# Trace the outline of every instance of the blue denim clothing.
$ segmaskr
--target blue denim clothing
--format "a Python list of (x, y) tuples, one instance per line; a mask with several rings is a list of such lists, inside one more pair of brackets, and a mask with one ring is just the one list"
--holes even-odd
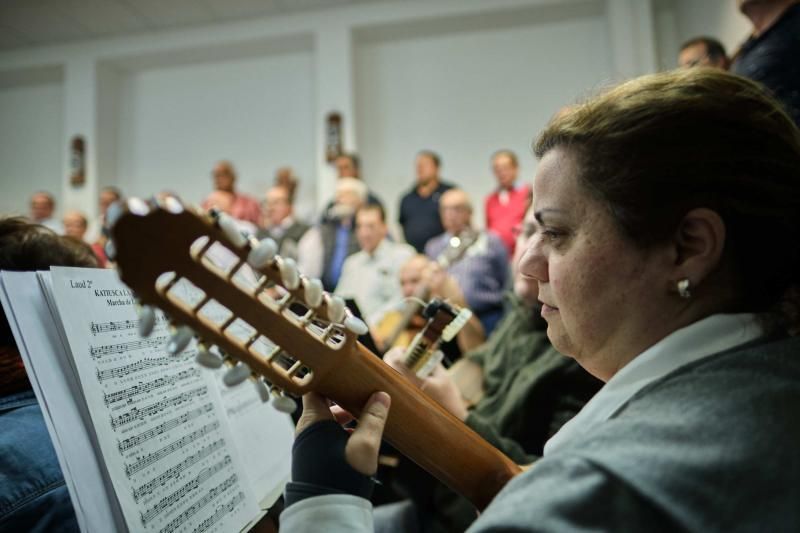
[(79, 528), (75, 514), (56, 455), (47, 430), (41, 410), (32, 391), (27, 391), (0, 397), (0, 531), (29, 532), (78, 532)]

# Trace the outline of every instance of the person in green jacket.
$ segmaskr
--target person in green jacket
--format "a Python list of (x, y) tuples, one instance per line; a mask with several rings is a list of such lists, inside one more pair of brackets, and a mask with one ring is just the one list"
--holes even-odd
[[(513, 291), (506, 295), (507, 311), (501, 323), (485, 343), (467, 354), (448, 371), (441, 367), (422, 381), (402, 366), (403, 350), (388, 352), (384, 360), (405, 375), (494, 446), (519, 464), (528, 465), (541, 457), (545, 442), (582, 408), (603, 384), (588, 373), (571, 358), (564, 357), (551, 346), (546, 333), (547, 324), (540, 315), (537, 284), (519, 274), (516, 265), (534, 226), (532, 214), (528, 213), (523, 223), (512, 264), (514, 284)], [(396, 491), (409, 499), (399, 503), (377, 507), (375, 511), (376, 531), (418, 531), (440, 533), (464, 531), (477, 517), (476, 510), (468, 501), (434, 479), (408, 460), (402, 460), (392, 478)]]

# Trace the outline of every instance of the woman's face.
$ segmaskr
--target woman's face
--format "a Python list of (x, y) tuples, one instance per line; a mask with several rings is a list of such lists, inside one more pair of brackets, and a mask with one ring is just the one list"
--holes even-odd
[(669, 309), (669, 277), (674, 259), (667, 246), (643, 251), (622, 237), (606, 207), (587, 192), (577, 178), (577, 166), (572, 156), (561, 147), (547, 153), (541, 160), (534, 183), (533, 204), (537, 224), (520, 263), (520, 273), (538, 281), (542, 313), (548, 324), (548, 337), (559, 352), (573, 357), (593, 375), (606, 381), (629, 361), (668, 333), (664, 328), (668, 321), (662, 310)]

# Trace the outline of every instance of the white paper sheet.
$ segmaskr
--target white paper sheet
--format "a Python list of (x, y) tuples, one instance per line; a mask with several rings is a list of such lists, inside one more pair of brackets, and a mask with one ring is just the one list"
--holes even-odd
[(53, 291), (103, 456), (128, 526), (133, 531), (163, 532), (214, 531), (240, 531), (258, 512), (258, 506), (232, 437), (212, 376), (195, 365), (191, 348), (178, 357), (169, 357), (163, 349), (168, 336), (162, 320), (148, 339), (140, 338), (132, 296), (113, 271), (84, 269), (54, 268), (52, 272)]
[[(88, 417), (79, 384), (69, 362), (69, 356), (63, 345), (35, 272), (1, 272), (2, 290), (0, 296), (30, 380), (42, 410), (76, 513), (81, 530), (94, 533), (128, 531), (109, 481), (104, 475), (105, 468), (100, 457), (94, 453), (94, 437), (84, 421), (84, 415)], [(43, 274), (49, 277), (49, 272)]]

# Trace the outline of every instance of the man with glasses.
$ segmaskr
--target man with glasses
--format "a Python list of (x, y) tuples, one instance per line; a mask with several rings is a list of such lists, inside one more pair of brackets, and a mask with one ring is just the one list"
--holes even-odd
[(700, 36), (687, 41), (682, 45), (679, 53), (678, 62), (679, 66), (683, 68), (688, 68), (700, 66), (719, 68), (723, 70), (728, 70), (730, 63), (724, 47), (721, 42), (711, 37), (704, 36)]

